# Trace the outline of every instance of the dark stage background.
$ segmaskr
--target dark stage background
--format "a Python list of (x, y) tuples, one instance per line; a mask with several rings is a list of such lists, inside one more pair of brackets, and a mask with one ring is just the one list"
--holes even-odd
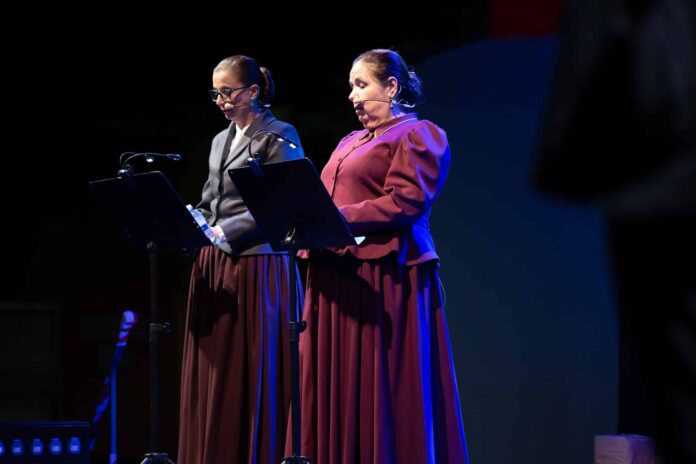
[[(554, 34), (559, 2), (476, 2), (461, 7), (429, 7), (408, 14), (401, 6), (371, 4), (330, 6), (336, 13), (300, 11), (285, 6), (271, 14), (245, 4), (172, 12), (81, 11), (90, 19), (72, 20), (78, 12), (63, 10), (16, 17), (23, 32), (7, 38), (2, 198), (5, 206), (2, 234), (4, 268), (0, 298), (0, 420), (89, 420), (94, 411), (102, 379), (111, 357), (121, 311), (131, 307), (141, 318), (132, 335), (120, 373), (119, 451), (124, 460), (136, 461), (147, 449), (148, 403), (148, 367), (146, 325), (148, 319), (147, 262), (102, 213), (87, 191), (88, 181), (116, 175), (120, 152), (149, 151), (183, 154), (183, 162), (157, 161), (153, 167), (164, 171), (186, 202), (196, 203), (205, 178), (210, 140), (227, 122), (207, 97), (212, 70), (219, 60), (231, 54), (248, 54), (273, 71), (277, 86), (273, 113), (296, 126), (308, 156), (321, 168), (340, 137), (359, 127), (348, 101), (347, 77), (353, 57), (369, 48), (392, 47), (400, 51), (424, 78), (426, 102), (420, 113), (448, 131), (454, 160), (445, 191), (433, 214), (433, 229), (441, 255), (449, 324), (472, 463), (590, 462), (593, 434), (614, 432), (617, 352), (614, 319), (602, 242), (602, 227), (597, 215), (548, 202), (532, 192), (529, 179), (539, 123), (556, 48)], [(161, 258), (161, 319), (172, 321), (175, 333), (162, 343), (162, 449), (175, 455), (182, 331), (191, 256), (168, 255)], [(106, 461), (108, 430), (104, 427), (92, 462)]]

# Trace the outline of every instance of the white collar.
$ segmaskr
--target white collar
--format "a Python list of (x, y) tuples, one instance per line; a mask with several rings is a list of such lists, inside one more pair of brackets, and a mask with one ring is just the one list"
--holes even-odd
[(249, 128), (251, 124), (246, 125), (245, 127), (241, 128), (235, 123), (235, 134), (236, 136), (240, 136), (245, 133), (248, 128)]

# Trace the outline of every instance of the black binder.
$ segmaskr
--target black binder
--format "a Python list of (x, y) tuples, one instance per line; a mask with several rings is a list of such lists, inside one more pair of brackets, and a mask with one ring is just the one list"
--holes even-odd
[(286, 236), (294, 230), (293, 248), (298, 249), (322, 248), (331, 246), (338, 247), (356, 243), (343, 217), (338, 210), (322, 182), (314, 166), (308, 158), (299, 159), (261, 165), (261, 171), (247, 167), (230, 169), (228, 172), (255, 220), (264, 232), (267, 240), (275, 251), (287, 250)]

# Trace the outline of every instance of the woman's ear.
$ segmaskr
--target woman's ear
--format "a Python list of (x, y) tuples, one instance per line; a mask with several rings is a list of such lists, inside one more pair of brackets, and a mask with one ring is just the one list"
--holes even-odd
[(399, 92), (399, 85), (398, 81), (395, 77), (391, 76), (387, 79), (387, 93), (388, 91), (389, 98), (396, 98)]
[(249, 88), (249, 93), (251, 100), (255, 100), (259, 99), (260, 95), (260, 87), (256, 84), (252, 84)]

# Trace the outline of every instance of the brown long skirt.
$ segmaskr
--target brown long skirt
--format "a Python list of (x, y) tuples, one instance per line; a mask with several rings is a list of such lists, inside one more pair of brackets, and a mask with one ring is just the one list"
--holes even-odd
[(181, 387), (179, 449), (177, 462), (184, 464), (252, 463), (277, 464), (282, 461), (290, 402), (290, 360), (288, 352), (289, 258), (283, 255), (229, 256), (216, 247), (207, 247), (201, 250), (194, 264), (191, 276), (184, 346)]
[(389, 464), (412, 463), (463, 464), (468, 462), (459, 400), (436, 262), (432, 261), (413, 266), (400, 266), (393, 257), (368, 261), (325, 253), (310, 260), (304, 315), (309, 327), (300, 340), (301, 366), (302, 453), (318, 464)]

